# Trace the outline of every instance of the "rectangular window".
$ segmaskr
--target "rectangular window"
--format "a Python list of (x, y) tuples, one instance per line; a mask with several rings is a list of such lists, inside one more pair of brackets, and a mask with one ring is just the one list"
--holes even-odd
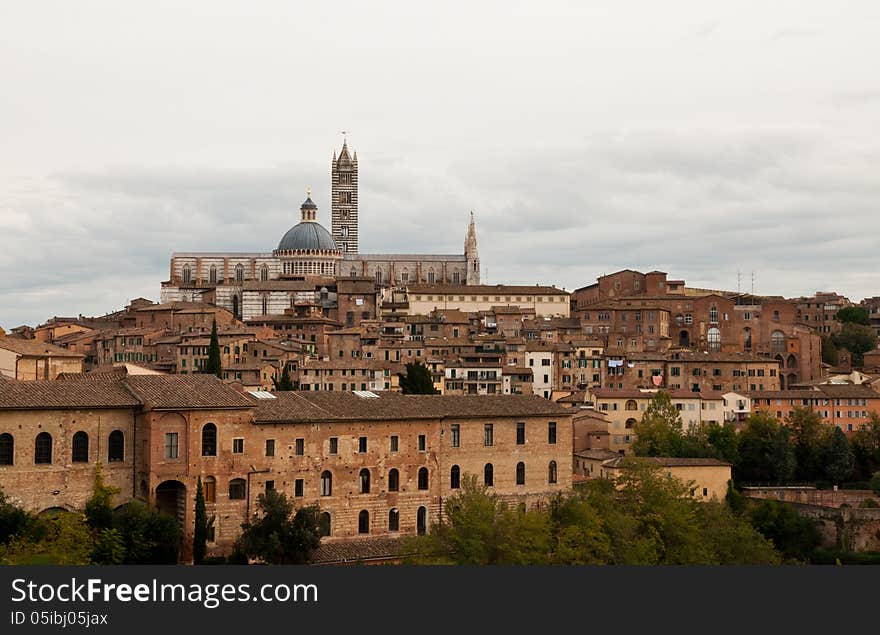
[(242, 454), (244, 450), (243, 451), (244, 445), (244, 438), (234, 438), (232, 445), (232, 454)]
[(418, 436), (418, 451), (422, 452), (426, 451), (426, 435), (422, 434), (421, 434), (419, 435)]
[(367, 452), (367, 437), (363, 436), (359, 437), (358, 444), (358, 452), (363, 453)]
[(485, 424), (484, 429), (484, 446), (493, 446), (494, 444), (493, 424)]
[(304, 456), (304, 438), (297, 438), (295, 441), (295, 456)]
[(178, 433), (165, 433), (165, 459), (174, 459), (178, 458)]
[(516, 427), (516, 445), (525, 445), (525, 422), (517, 422)]
[(266, 444), (265, 455), (268, 457), (275, 457), (275, 439), (267, 439)]
[(265, 484), (265, 488), (266, 492), (275, 490), (275, 484), (274, 480), (267, 480)]
[(338, 454), (338, 437), (331, 437), (329, 440), (329, 454)]
[(451, 424), (451, 446), (456, 448), (460, 446), (460, 424)]
[(557, 422), (548, 422), (548, 444), (557, 444)]
[(390, 452), (399, 452), (399, 437), (396, 435), (392, 435), (390, 439)]
[(295, 482), (294, 497), (304, 497), (304, 479), (296, 479)]

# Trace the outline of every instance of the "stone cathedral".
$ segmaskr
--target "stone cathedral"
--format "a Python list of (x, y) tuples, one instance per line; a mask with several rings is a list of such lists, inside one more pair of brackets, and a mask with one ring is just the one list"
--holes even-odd
[(331, 168), (331, 232), (318, 222), (318, 208), (309, 194), (300, 209), (300, 222), (286, 232), (272, 252), (256, 253), (174, 252), (171, 258), (169, 280), (162, 283), (161, 301), (207, 301), (228, 309), (240, 319), (279, 314), (299, 301), (307, 301), (321, 289), (322, 281), (329, 286), (338, 278), (370, 279), (378, 287), (404, 287), (410, 284), (480, 285), (480, 266), (473, 212), (468, 226), (462, 254), (363, 254), (359, 252), (358, 167), (357, 152), (351, 154), (345, 139), (338, 157), (334, 151)]

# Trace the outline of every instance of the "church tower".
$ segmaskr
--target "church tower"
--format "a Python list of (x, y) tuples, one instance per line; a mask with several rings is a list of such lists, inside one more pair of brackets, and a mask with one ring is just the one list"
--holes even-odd
[(345, 138), (338, 159), (334, 150), (331, 174), (332, 184), (331, 188), (332, 202), (331, 228), (333, 238), (343, 253), (358, 254), (358, 167), (357, 152), (351, 158), (347, 145)]
[(477, 246), (477, 241), (473, 211), (471, 211), (471, 217), (466, 238), (465, 237), (464, 253), (467, 263), (466, 285), (480, 285), (480, 264)]

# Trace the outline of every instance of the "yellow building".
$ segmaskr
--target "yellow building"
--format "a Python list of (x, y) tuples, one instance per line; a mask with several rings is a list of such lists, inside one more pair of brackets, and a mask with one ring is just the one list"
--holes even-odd
[(551, 286), (467, 285), (448, 285), (412, 284), (407, 287), (408, 310), (410, 315), (427, 315), (436, 309), (456, 309), (465, 313), (490, 312), (499, 307), (515, 306), (533, 310), (537, 317), (552, 316), (570, 317), (570, 292)]
[[(695, 458), (647, 457), (643, 460), (656, 463), (664, 472), (688, 485), (692, 496), (699, 501), (708, 502), (714, 500), (720, 502), (726, 498), (728, 482), (731, 478), (731, 464), (712, 458)], [(586, 456), (579, 457), (588, 474), (594, 477), (617, 479), (628, 458), (620, 456), (602, 461), (599, 453), (595, 453), (597, 458), (591, 459)], [(598, 467), (590, 464), (597, 461), (601, 462)]]

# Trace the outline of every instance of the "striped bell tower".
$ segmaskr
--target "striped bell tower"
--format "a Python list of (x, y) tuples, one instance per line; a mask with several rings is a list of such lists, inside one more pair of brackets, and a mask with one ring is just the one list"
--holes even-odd
[(354, 254), (358, 253), (358, 161), (356, 152), (350, 156), (346, 137), (338, 158), (334, 150), (332, 164), (331, 177), (332, 181), (331, 185), (332, 201), (331, 233), (337, 245), (342, 252)]

